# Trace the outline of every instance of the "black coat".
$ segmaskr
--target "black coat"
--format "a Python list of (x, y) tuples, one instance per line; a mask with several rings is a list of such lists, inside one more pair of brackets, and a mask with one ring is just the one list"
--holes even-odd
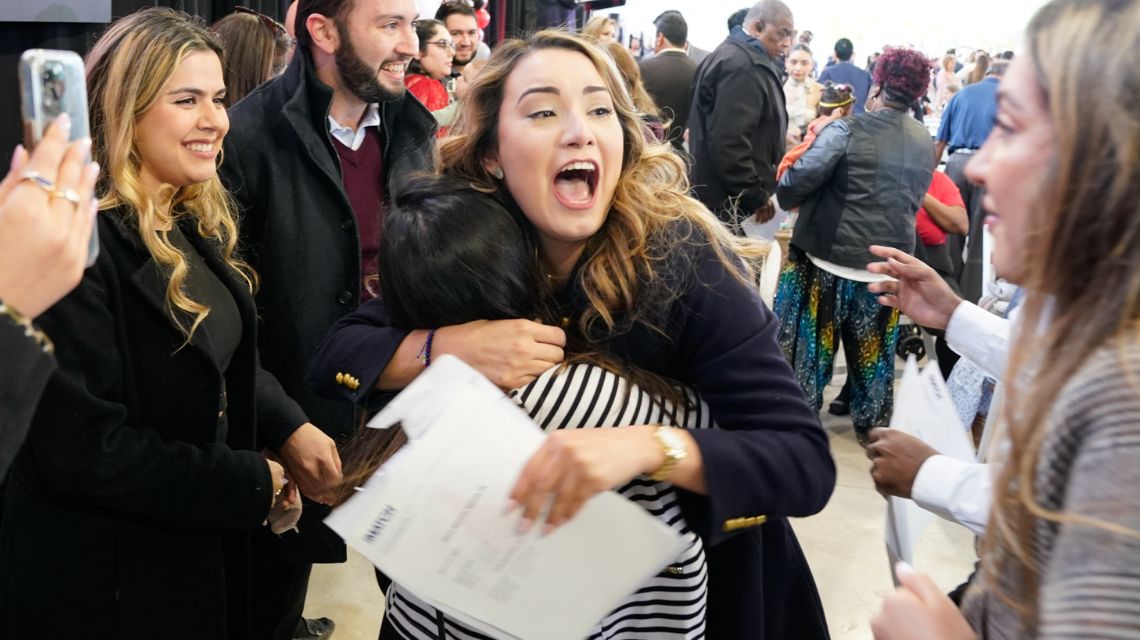
[(775, 169), (784, 155), (787, 126), (787, 114), (780, 72), (773, 60), (758, 48), (739, 41), (730, 36), (700, 64), (693, 80), (688, 124), (690, 132), (689, 147), (692, 160), (690, 175), (694, 196), (734, 229), (738, 229), (741, 222), (768, 201), (776, 187)]
[(37, 321), (55, 342), (58, 367), (42, 397), (26, 444), (12, 467), (0, 529), (0, 628), (28, 638), (247, 638), (248, 560), (242, 552), (250, 530), (261, 526), (271, 506), (272, 481), (266, 463), (255, 449), (257, 407), (269, 407), (289, 402), (277, 382), (257, 366), (255, 309), (245, 283), (223, 263), (217, 248), (183, 224), (184, 233), (232, 294), (240, 312), (242, 339), (225, 373), (219, 370), (207, 328), (201, 325), (188, 345), (165, 309), (166, 280), (135, 233), (119, 221), (122, 210), (100, 215), (101, 253), (78, 287)]
[[(225, 140), (221, 176), (242, 209), (241, 232), (246, 257), (262, 279), (256, 299), (261, 321), (260, 336), (262, 365), (276, 376), (304, 413), (273, 417), (275, 423), (291, 426), (275, 430), (263, 424), (261, 434), (264, 444), (276, 449), (307, 419), (336, 439), (348, 438), (356, 427), (351, 403), (331, 402), (314, 395), (302, 381), (318, 346), (334, 322), (357, 306), (360, 289), (360, 250), (356, 220), (342, 182), (339, 160), (329, 135), (327, 117), (334, 92), (317, 78), (308, 49), (300, 47), (284, 75), (260, 87), (230, 109), (230, 133)], [(389, 201), (400, 177), (433, 168), (435, 120), (417, 99), (406, 94), (403, 99), (381, 104), (384, 174), (387, 182), (384, 192)]]
[[(303, 380), (318, 346), (334, 322), (357, 307), (361, 285), (361, 255), (356, 218), (342, 182), (339, 160), (329, 134), (327, 120), (333, 91), (315, 75), (310, 52), (301, 46), (283, 75), (260, 87), (230, 109), (231, 130), (225, 141), (225, 157), (220, 173), (242, 210), (241, 233), (248, 260), (262, 277), (256, 300), (261, 322), (259, 339), (263, 366), (275, 375), (302, 410), (271, 417), (271, 424), (260, 425), (263, 444), (277, 450), (296, 429), (308, 420), (342, 444), (351, 436), (357, 423), (353, 404), (318, 398)], [(401, 176), (432, 169), (436, 121), (419, 101), (408, 95), (401, 99), (381, 104), (384, 192), (389, 202)], [(297, 560), (337, 562), (345, 560), (344, 542), (320, 522), (329, 513), (325, 506), (307, 501), (298, 534), (269, 539), (285, 556)]]
[(690, 86), (697, 70), (697, 63), (682, 50), (664, 52), (640, 63), (642, 79), (647, 91), (652, 97), (661, 111), (661, 117), (669, 123), (666, 135), (667, 140), (678, 150), (682, 150), (684, 131), (688, 125), (690, 105), (689, 98)]
[(25, 440), (38, 400), (54, 368), (54, 360), (30, 337), (24, 335), (24, 329), (4, 318), (0, 318), (0, 354), (4, 354), (0, 366), (0, 481), (6, 474), (9, 466)]

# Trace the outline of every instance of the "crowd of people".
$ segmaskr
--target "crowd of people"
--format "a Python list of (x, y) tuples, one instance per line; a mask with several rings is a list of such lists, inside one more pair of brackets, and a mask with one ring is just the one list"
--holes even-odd
[[(787, 519), (818, 514), (833, 494), (837, 471), (819, 415), (841, 341), (850, 385), (831, 410), (848, 413), (877, 487), (967, 526), (980, 537), (977, 571), (950, 595), (905, 564), (895, 567), (899, 586), (868, 619), (878, 639), (1136, 637), (1140, 627), (1140, 387), (1140, 0), (1051, 0), (1028, 24), (1022, 53), (933, 61), (914, 49), (890, 46), (857, 68), (850, 39), (836, 41), (832, 63), (821, 69), (788, 4), (763, 0), (730, 16), (726, 40), (708, 53), (691, 45), (682, 12), (661, 13), (651, 54), (636, 59), (612, 17), (594, 16), (580, 33), (550, 29), (486, 47), (478, 24), (483, 2), (445, 1), (433, 18), (419, 17), (414, 0), (298, 0), (280, 22), (244, 7), (210, 25), (177, 10), (148, 8), (115, 20), (85, 56), (92, 137), (69, 143), (69, 118), (58, 117), (32, 151), (18, 147), (0, 187), (0, 441), (0, 627), (34, 638), (329, 638), (335, 622), (302, 617), (312, 564), (345, 561), (345, 544), (321, 522), (400, 447), (400, 430), (362, 430), (362, 423), (442, 355), (457, 356), (503, 390), (549, 434), (502, 503), (515, 505), (521, 534), (565, 526), (595, 494), (613, 489), (643, 507), (685, 541), (680, 555), (599, 621), (590, 638), (829, 638), (827, 619), (811, 569)], [(963, 429), (985, 422), (977, 461), (953, 460), (890, 426), (900, 313), (939, 337), (938, 359), (952, 388), (972, 396)], [(488, 638), (433, 606), (430, 597), (376, 572), (385, 596), (382, 639)], [(791, 235), (772, 309), (763, 303), (755, 283), (771, 239), (748, 237), (748, 226), (782, 216)], [(981, 307), (988, 266), (1015, 291), (999, 316)], [(930, 108), (942, 112), (936, 135), (918, 121)], [(93, 227), (102, 248), (85, 269)]]

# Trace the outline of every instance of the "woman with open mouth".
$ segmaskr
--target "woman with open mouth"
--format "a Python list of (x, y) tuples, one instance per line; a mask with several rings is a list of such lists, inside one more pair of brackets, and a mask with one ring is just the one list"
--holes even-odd
[[(698, 622), (660, 632), (664, 637), (738, 637), (742, 630), (763, 630), (767, 637), (826, 638), (826, 625), (811, 573), (785, 518), (813, 514), (823, 508), (834, 486), (835, 471), (824, 433), (776, 344), (776, 319), (758, 298), (747, 261), (760, 252), (745, 239), (734, 238), (706, 208), (689, 196), (683, 163), (663, 145), (645, 145), (641, 121), (606, 55), (585, 39), (558, 32), (541, 33), (500, 45), (472, 88), (458, 124), (441, 146), (442, 171), (498, 198), (517, 218), (531, 245), (538, 274), (533, 293), (553, 311), (559, 327), (523, 319), (473, 322), (445, 327), (393, 327), (383, 299), (385, 273), (380, 274), (381, 296), (338, 323), (319, 352), (310, 380), (321, 393), (365, 404), (379, 391), (404, 388), (439, 353), (456, 355), (505, 390), (526, 386), (563, 361), (567, 340), (696, 390), (719, 429), (669, 428), (650, 423), (611, 429), (573, 429), (554, 432), (526, 466), (508, 500), (516, 503), (521, 527), (553, 530), (571, 520), (588, 498), (641, 477), (667, 483), (675, 489), (685, 522), (701, 539), (707, 560), (709, 605)], [(601, 628), (595, 637), (642, 637), (658, 632), (634, 627), (612, 636)], [(339, 371), (361, 382), (355, 392), (335, 383)], [(435, 626), (415, 630), (415, 637), (443, 637)], [(551, 504), (548, 518), (539, 520), (540, 507)], [(672, 619), (664, 609), (653, 621)]]

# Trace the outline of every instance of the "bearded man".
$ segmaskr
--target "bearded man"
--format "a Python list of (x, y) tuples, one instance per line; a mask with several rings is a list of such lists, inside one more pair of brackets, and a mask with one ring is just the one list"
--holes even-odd
[[(304, 411), (285, 420), (259, 420), (263, 425), (289, 423), (295, 429), (258, 432), (262, 445), (277, 454), (306, 500), (299, 531), (276, 536), (267, 531), (256, 543), (252, 600), (255, 622), (254, 638), (323, 637), (327, 629), (309, 629), (301, 616), (312, 562), (344, 562), (344, 543), (322, 524), (327, 489), (341, 477), (337, 445), (350, 438), (357, 420), (351, 405), (319, 399), (303, 382), (313, 355), (331, 324), (377, 293), (378, 251), (386, 209), (401, 176), (431, 169), (435, 121), (419, 101), (405, 93), (405, 67), (418, 53), (416, 0), (299, 0), (294, 24), (298, 47), (285, 74), (258, 88), (230, 110), (231, 129), (225, 143), (221, 176), (239, 205), (245, 257), (261, 277), (256, 299), (262, 324), (259, 336), (261, 362)], [(353, 378), (347, 374), (338, 383), (352, 386)]]

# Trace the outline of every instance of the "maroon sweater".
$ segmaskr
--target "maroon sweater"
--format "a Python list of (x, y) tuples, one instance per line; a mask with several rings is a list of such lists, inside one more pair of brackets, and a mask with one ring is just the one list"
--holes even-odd
[(353, 210), (357, 225), (361, 264), (361, 303), (376, 297), (378, 284), (375, 280), (378, 273), (378, 251), (383, 228), (384, 179), (381, 136), (376, 126), (365, 127), (366, 135), (360, 148), (354, 151), (333, 137), (333, 144), (339, 157), (345, 191)]

